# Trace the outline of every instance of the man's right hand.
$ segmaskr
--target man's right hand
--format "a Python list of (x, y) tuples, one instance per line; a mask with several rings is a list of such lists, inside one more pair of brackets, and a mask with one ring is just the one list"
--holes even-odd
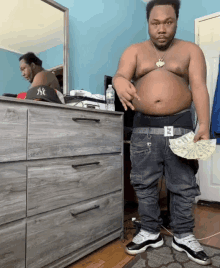
[[(134, 98), (138, 98), (136, 99), (140, 100), (140, 98), (137, 94), (137, 91), (133, 84), (124, 78), (121, 78), (120, 81), (117, 82), (117, 87), (116, 91), (119, 98), (126, 112), (127, 110), (127, 106), (131, 108), (133, 110), (135, 110), (134, 106), (131, 103), (131, 102)], [(118, 76), (117, 80), (119, 78)]]

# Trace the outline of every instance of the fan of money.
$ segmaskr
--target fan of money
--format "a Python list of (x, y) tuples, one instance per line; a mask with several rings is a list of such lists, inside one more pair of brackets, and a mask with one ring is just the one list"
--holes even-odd
[(195, 159), (206, 160), (215, 152), (216, 148), (216, 139), (206, 140), (197, 141), (195, 144), (193, 140), (194, 140), (195, 134), (192, 132), (189, 133), (184, 135), (176, 139), (169, 139), (170, 144), (169, 146), (173, 153), (181, 157), (188, 159)]

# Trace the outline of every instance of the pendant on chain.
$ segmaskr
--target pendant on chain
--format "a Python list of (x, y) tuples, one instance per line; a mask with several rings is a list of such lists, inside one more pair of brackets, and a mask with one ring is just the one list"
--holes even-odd
[(156, 63), (157, 67), (162, 67), (166, 64), (165, 63), (163, 60), (159, 59), (159, 62)]

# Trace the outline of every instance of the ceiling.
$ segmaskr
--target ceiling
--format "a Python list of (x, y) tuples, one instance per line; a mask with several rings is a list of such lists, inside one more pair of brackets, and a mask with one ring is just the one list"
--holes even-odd
[(2, 48), (14, 52), (22, 54), (26, 53), (27, 51), (31, 51), (37, 54), (51, 48), (64, 43), (64, 12), (61, 11), (40, 0), (5, 0), (0, 10), (0, 23), (1, 27), (0, 38), (0, 48)]

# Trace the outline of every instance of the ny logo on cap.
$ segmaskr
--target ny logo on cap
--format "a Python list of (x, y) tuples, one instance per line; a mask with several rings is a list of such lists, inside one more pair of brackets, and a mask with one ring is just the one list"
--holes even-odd
[(39, 88), (38, 91), (37, 95), (47, 95), (45, 93), (45, 89), (43, 88)]

